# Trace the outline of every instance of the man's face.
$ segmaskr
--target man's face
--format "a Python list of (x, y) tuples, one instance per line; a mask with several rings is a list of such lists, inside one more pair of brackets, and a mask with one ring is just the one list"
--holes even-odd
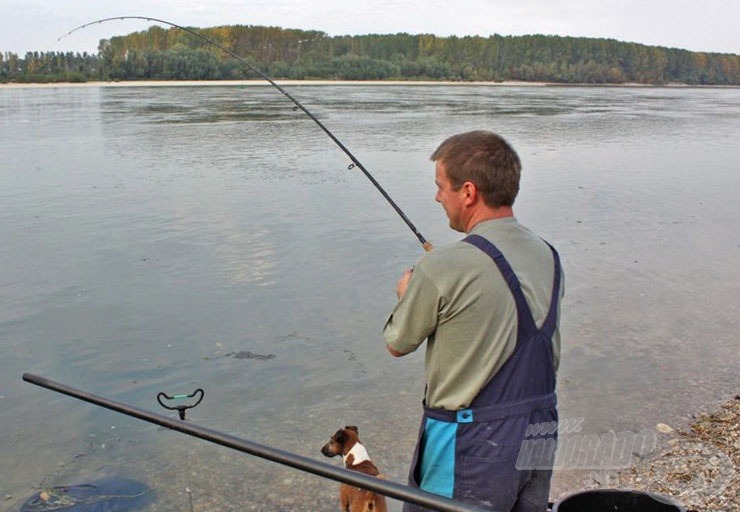
[(452, 184), (447, 176), (446, 168), (441, 161), (437, 161), (435, 169), (435, 182), (437, 189), (435, 200), (441, 204), (449, 220), (450, 227), (454, 230), (464, 232), (465, 226), (462, 218), (463, 206), (463, 201), (465, 197), (464, 187), (454, 191)]

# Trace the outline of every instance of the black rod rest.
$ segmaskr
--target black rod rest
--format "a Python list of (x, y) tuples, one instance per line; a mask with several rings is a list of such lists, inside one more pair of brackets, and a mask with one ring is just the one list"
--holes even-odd
[[(198, 387), (193, 393), (185, 395), (184, 394), (169, 396), (163, 392), (157, 393), (157, 400), (162, 407), (169, 410), (177, 410), (180, 420), (185, 420), (185, 414), (187, 410), (196, 407), (204, 398), (204, 390)], [(197, 397), (195, 396), (199, 396), (197, 400), (192, 404), (188, 404), (173, 406), (163, 402), (163, 399), (170, 401)]]

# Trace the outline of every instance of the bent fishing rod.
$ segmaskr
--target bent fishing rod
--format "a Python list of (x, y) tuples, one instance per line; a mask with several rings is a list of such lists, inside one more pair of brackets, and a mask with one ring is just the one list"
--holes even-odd
[(247, 60), (230, 49), (195, 30), (169, 21), (145, 16), (119, 16), (100, 19), (80, 25), (58, 38), (59, 41), (75, 32), (96, 24), (101, 24), (109, 21), (134, 19), (164, 24), (189, 34), (219, 49), (234, 58), (278, 90), (295, 105), (294, 109), (299, 109), (304, 113), (322, 130), (327, 134), (330, 138), (349, 158), (351, 162), (347, 169), (357, 168), (365, 175), (404, 221), (421, 243), (425, 251), (429, 251), (434, 247), (422, 235), (401, 209), (366, 168), (352, 153), (323, 123), (300, 102), (268, 75), (253, 65)]
[(24, 373), (22, 377), (24, 381), (117, 412), (197, 438), (322, 477), (359, 487), (393, 498), (443, 512), (485, 512), (484, 509), (403, 485), (355, 471), (321, 462), (302, 456), (183, 421), (164, 416), (74, 388), (34, 374)]

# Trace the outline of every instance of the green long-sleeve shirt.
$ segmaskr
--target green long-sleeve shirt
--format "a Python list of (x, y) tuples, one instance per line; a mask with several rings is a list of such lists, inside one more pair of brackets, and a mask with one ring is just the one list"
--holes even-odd
[[(517, 317), (514, 299), (498, 268), (488, 255), (470, 244), (460, 241), (427, 253), (417, 262), (404, 295), (387, 319), (383, 332), (387, 344), (396, 351), (406, 353), (414, 351), (426, 340), (425, 374), (427, 407), (456, 410), (467, 407), (481, 389), (501, 367), (515, 350), (517, 333)], [(470, 233), (484, 236), (500, 250), (518, 277), (536, 323), (542, 325), (551, 301), (554, 272), (553, 256), (548, 246), (537, 236), (511, 217), (478, 223)], [(560, 353), (560, 335), (557, 329), (553, 338), (553, 351), (557, 369)]]

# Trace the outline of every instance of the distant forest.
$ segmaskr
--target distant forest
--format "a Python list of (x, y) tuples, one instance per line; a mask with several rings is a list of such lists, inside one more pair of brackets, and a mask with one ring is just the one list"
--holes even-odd
[[(602, 39), (536, 35), (524, 36), (490, 36), (442, 37), (426, 34), (413, 35), (402, 33), (389, 35), (329, 36), (325, 32), (238, 25), (195, 30), (246, 59), (256, 68), (276, 79), (484, 81), (528, 81), (570, 84), (617, 84), (634, 83), (656, 85), (675, 83), (694, 85), (740, 85), (740, 55), (698, 52)], [(153, 26), (147, 30), (100, 41), (97, 54), (62, 52), (29, 52), (22, 57), (10, 52), (0, 53), (0, 82), (73, 82), (122, 80), (213, 80), (258, 78), (241, 63), (213, 46), (184, 31)]]

